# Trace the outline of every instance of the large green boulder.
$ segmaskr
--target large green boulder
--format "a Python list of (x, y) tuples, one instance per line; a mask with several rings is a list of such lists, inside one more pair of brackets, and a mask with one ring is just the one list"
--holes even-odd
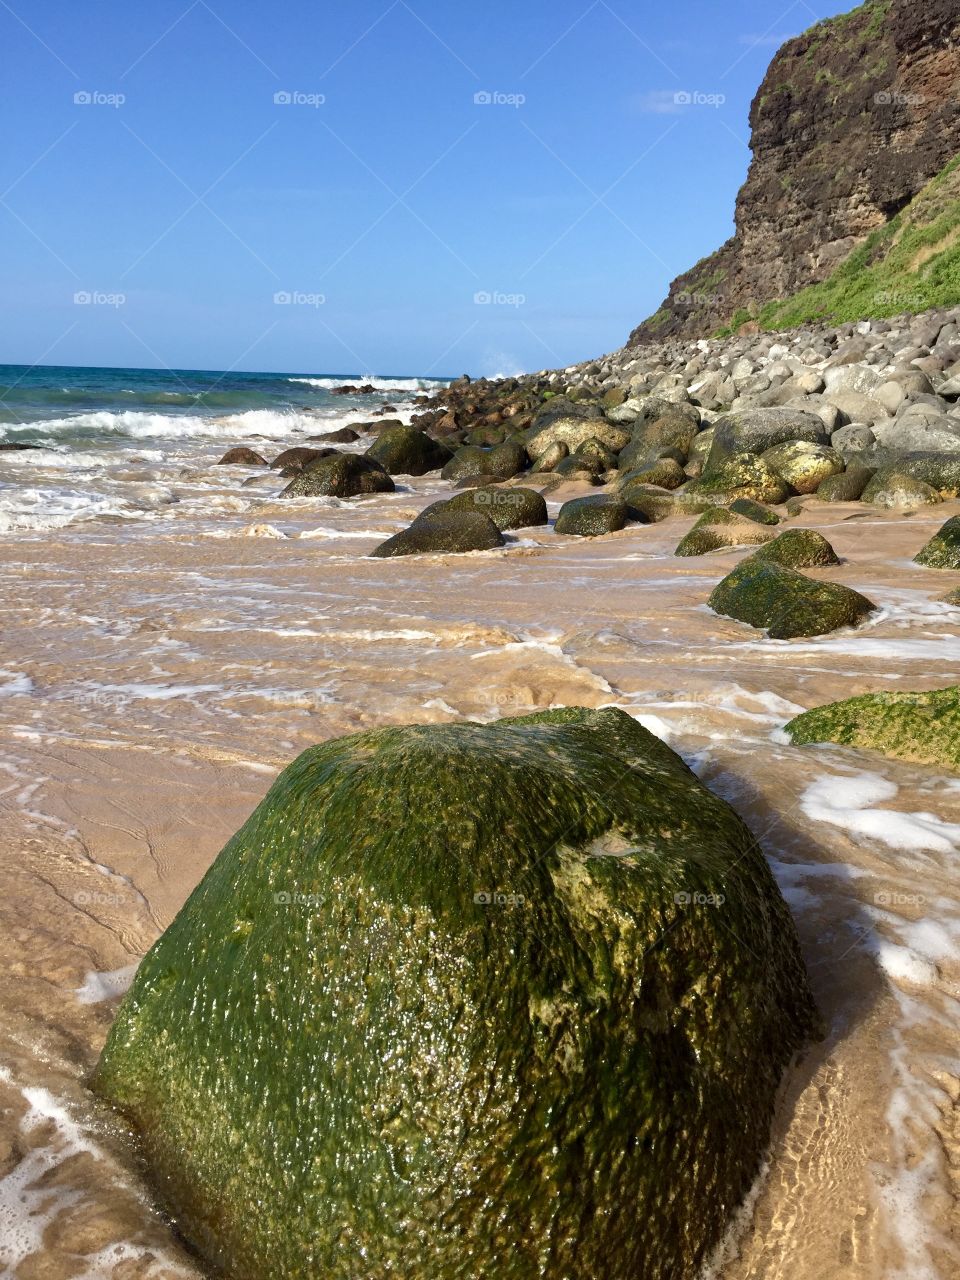
[(844, 471), (844, 461), (840, 454), (829, 446), (802, 441), (793, 441), (773, 446), (762, 454), (763, 461), (794, 490), (802, 494), (814, 493), (825, 480)]
[(748, 453), (726, 456), (718, 463), (711, 462), (701, 478), (689, 486), (687, 492), (692, 495), (706, 497), (727, 504), (741, 497), (748, 498), (763, 504), (783, 502), (788, 496), (789, 486), (762, 458)]
[(420, 520), (428, 513), (433, 514), (439, 511), (474, 511), (489, 517), (501, 531), (548, 524), (548, 513), (545, 500), (536, 490), (520, 487), (481, 486), (457, 495), (451, 499), (438, 501), (421, 513)]
[(766, 631), (772, 639), (785, 639), (825, 634), (841, 627), (858, 625), (876, 606), (859, 593), (841, 584), (816, 581), (793, 570), (759, 558), (755, 555), (743, 561), (715, 587), (708, 604), (716, 612)]
[(790, 529), (781, 533), (755, 553), (756, 558), (775, 563), (789, 568), (796, 569), (839, 564), (840, 560), (829, 541), (817, 531), (808, 529)]
[(398, 425), (381, 432), (367, 451), (366, 456), (376, 461), (391, 475), (403, 475), (420, 476), (443, 467), (453, 456), (452, 452), (444, 445), (434, 440), (424, 432), (412, 426)]
[(569, 500), (563, 504), (555, 522), (555, 532), (559, 534), (593, 537), (623, 529), (629, 518), (629, 510), (625, 502), (614, 496), (603, 494)]
[(709, 792), (673, 752), (620, 710), (565, 709), (498, 723), (389, 728), (311, 747), (283, 773), (143, 962), (114, 1022), (93, 1085), (133, 1123), (163, 1203), (200, 1254), (231, 1280), (475, 1280), (677, 1279), (697, 1273), (757, 1175), (783, 1070), (818, 1025), (792, 920), (755, 838), (727, 804)]
[(925, 505), (935, 504), (941, 501), (940, 493), (931, 485), (894, 467), (881, 469), (871, 478), (862, 493), (862, 501), (887, 509), (916, 509)]
[(488, 514), (472, 510), (442, 510), (424, 512), (409, 526), (379, 545), (371, 554), (374, 558), (388, 558), (417, 554), (458, 553), (491, 549), (504, 545), (504, 540), (498, 527)]
[(887, 692), (865, 695), (813, 709), (797, 717), (785, 727), (795, 744), (829, 742), (869, 750), (917, 763), (941, 766), (960, 773), (960, 685), (921, 693)]
[(681, 557), (698, 556), (716, 550), (741, 546), (762, 544), (774, 536), (766, 526), (724, 508), (717, 508), (702, 514), (677, 547), (674, 554)]
[(954, 570), (960, 570), (960, 516), (954, 516), (949, 519), (921, 550), (914, 559), (916, 563), (929, 567)]
[(861, 498), (874, 473), (870, 468), (849, 465), (846, 471), (829, 476), (820, 483), (816, 490), (816, 499), (825, 502), (854, 502)]
[(738, 498), (731, 503), (729, 510), (746, 518), (765, 525), (772, 526), (778, 525), (781, 521), (780, 516), (769, 507), (752, 499), (746, 498)]
[(829, 445), (829, 435), (823, 422), (817, 415), (803, 410), (785, 407), (764, 407), (731, 411), (716, 421), (707, 469), (719, 466), (725, 459), (743, 453), (760, 454), (777, 445), (798, 441), (822, 445)]
[(395, 488), (394, 482), (384, 469), (375, 460), (362, 455), (346, 453), (338, 453), (333, 456), (325, 457), (309, 463), (298, 473), (281, 493), (281, 498), (325, 496), (346, 497), (383, 492), (392, 492)]

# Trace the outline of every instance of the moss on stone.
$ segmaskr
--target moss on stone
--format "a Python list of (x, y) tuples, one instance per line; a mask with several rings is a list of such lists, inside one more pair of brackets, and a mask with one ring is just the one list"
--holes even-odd
[(731, 503), (729, 510), (748, 519), (765, 525), (772, 526), (779, 524), (781, 520), (780, 516), (769, 507), (752, 499), (746, 498), (738, 498)]
[(942, 569), (960, 570), (960, 516), (954, 516), (949, 519), (921, 550), (915, 558), (915, 562), (924, 566)]
[(555, 532), (561, 534), (593, 537), (620, 530), (625, 526), (629, 517), (627, 503), (614, 496), (603, 494), (570, 500), (562, 505), (555, 524)]
[(712, 459), (717, 446), (715, 441), (711, 455), (711, 466), (700, 479), (689, 486), (688, 492), (695, 495), (715, 496), (722, 502), (729, 503), (741, 497), (749, 498), (762, 503), (779, 503), (785, 500), (789, 491), (786, 482), (778, 475), (758, 456), (748, 453), (730, 455), (713, 466)]
[(291, 481), (279, 496), (288, 498), (322, 496), (350, 497), (366, 494), (395, 491), (394, 482), (380, 464), (373, 459), (360, 455), (345, 453), (337, 453), (308, 463)]
[(726, 803), (710, 793), (672, 751), (621, 711), (567, 709), (499, 723), (388, 728), (311, 747), (282, 774), (142, 963), (114, 1024), (92, 1083), (135, 1125), (159, 1195), (192, 1245), (233, 1280), (352, 1280), (359, 1275), (419, 1280), (627, 1277), (666, 1280), (697, 1273), (757, 1174), (783, 1069), (817, 1024), (793, 923), (755, 839)]
[(710, 607), (718, 613), (767, 631), (772, 639), (785, 639), (825, 634), (841, 627), (858, 625), (876, 606), (859, 593), (841, 584), (816, 581), (788, 568), (760, 559), (755, 555), (744, 561), (715, 588), (709, 599)]
[(798, 569), (839, 564), (840, 560), (829, 541), (815, 530), (803, 529), (792, 529), (783, 531), (754, 554), (761, 559), (794, 569)]
[(677, 547), (674, 554), (681, 557), (699, 556), (716, 550), (746, 545), (758, 545), (773, 537), (768, 528), (724, 508), (719, 508), (703, 513)]
[(960, 772), (960, 685), (921, 693), (879, 693), (860, 696), (814, 709), (797, 717), (785, 727), (795, 744), (827, 742), (869, 750), (917, 763), (939, 766)]
[(375, 558), (389, 558), (417, 554), (460, 553), (492, 549), (505, 544), (498, 525), (487, 514), (474, 510), (445, 510), (422, 513), (413, 523), (378, 546), (371, 554)]
[(536, 490), (521, 487), (482, 486), (457, 495), (451, 499), (438, 501), (421, 513), (420, 520), (428, 513), (433, 514), (440, 511), (474, 511), (486, 516), (502, 531), (548, 524), (548, 513), (545, 500)]

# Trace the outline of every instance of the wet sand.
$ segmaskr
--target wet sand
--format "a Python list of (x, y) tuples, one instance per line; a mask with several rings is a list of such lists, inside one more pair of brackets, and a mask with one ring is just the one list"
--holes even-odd
[[(155, 1209), (128, 1133), (84, 1088), (133, 968), (285, 764), (312, 742), (386, 724), (496, 718), (559, 704), (621, 705), (662, 736), (742, 813), (759, 836), (794, 912), (828, 1033), (787, 1079), (767, 1165), (715, 1271), (725, 1280), (947, 1279), (960, 1273), (960, 778), (840, 748), (787, 746), (778, 731), (798, 710), (870, 690), (933, 688), (960, 681), (960, 610), (937, 602), (960, 575), (915, 567), (910, 559), (960, 502), (907, 516), (812, 503), (795, 524), (821, 529), (845, 562), (814, 573), (860, 589), (881, 607), (864, 628), (808, 641), (774, 642), (705, 608), (710, 589), (746, 551), (681, 560), (671, 554), (692, 519), (634, 528), (590, 542), (524, 529), (506, 549), (466, 556), (370, 560), (365, 555), (437, 494), (437, 480), (422, 480), (389, 497), (347, 503), (263, 501), (256, 512), (190, 508), (154, 524), (95, 521), (76, 528), (1, 539), (0, 672), (0, 1272), (24, 1280), (110, 1276), (121, 1280), (202, 1275)], [(227, 497), (250, 472), (222, 477)], [(286, 536), (245, 536), (254, 522)]]

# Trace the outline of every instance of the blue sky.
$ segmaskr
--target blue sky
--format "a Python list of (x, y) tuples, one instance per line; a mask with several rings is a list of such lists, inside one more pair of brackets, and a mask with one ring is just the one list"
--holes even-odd
[(747, 170), (748, 107), (779, 42), (853, 3), (686, 0), (656, 5), (627, 0), (493, 0), (471, 5), (430, 0), (355, 0), (350, 4), (234, 0), (52, 1), (44, 5), (2, 0), (4, 142), (0, 152), (0, 262), (6, 284), (0, 311), (0, 362), (330, 372), (493, 374), (560, 365), (616, 348), (661, 299), (670, 280), (731, 235), (734, 198)]

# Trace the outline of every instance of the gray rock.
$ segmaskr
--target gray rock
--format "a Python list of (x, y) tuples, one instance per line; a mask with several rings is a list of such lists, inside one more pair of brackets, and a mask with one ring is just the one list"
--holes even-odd
[(871, 428), (863, 424), (854, 423), (841, 427), (831, 434), (831, 446), (836, 450), (844, 454), (855, 453), (871, 448), (876, 442), (876, 436)]
[(775, 445), (802, 439), (817, 444), (828, 444), (829, 437), (826, 427), (817, 415), (801, 410), (782, 408), (750, 409), (725, 415), (715, 425), (714, 439), (706, 470), (718, 466), (725, 457), (740, 453), (761, 453)]

